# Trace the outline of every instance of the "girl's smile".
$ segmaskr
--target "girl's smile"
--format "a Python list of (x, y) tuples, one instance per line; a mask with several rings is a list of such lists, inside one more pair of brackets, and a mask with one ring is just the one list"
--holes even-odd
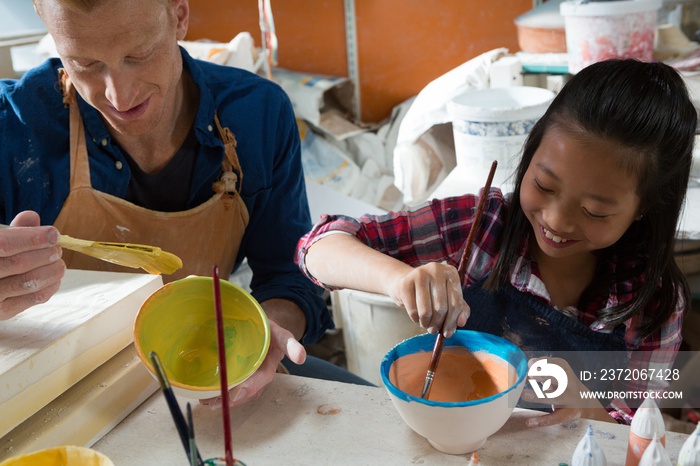
[(554, 248), (563, 248), (571, 246), (577, 243), (578, 241), (567, 238), (556, 233), (540, 225), (540, 233), (543, 237), (543, 241), (547, 243)]

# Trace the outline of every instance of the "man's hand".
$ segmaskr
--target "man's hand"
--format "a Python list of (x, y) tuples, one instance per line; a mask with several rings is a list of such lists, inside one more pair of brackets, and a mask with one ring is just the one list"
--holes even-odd
[[(272, 381), (281, 360), (286, 356), (296, 364), (303, 364), (306, 358), (306, 352), (304, 348), (296, 339), (292, 333), (281, 327), (268, 318), (270, 324), (271, 340), (269, 351), (264, 361), (255, 373), (247, 380), (230, 390), (229, 405), (233, 407), (258, 399), (267, 385)], [(221, 407), (221, 397), (199, 401), (203, 404), (215, 409)]]
[(56, 245), (60, 234), (54, 226), (40, 226), (39, 216), (35, 212), (27, 211), (19, 214), (11, 223), (11, 228), (0, 228), (0, 320), (9, 319), (32, 306), (45, 302), (57, 292), (67, 267), (61, 258), (62, 250)]

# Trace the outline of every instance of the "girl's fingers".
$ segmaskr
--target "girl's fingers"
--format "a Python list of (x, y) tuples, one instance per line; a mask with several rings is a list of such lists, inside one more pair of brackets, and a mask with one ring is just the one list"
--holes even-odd
[(432, 294), (430, 283), (415, 283), (416, 306), (421, 327), (428, 329), (430, 326), (433, 315)]
[(400, 289), (397, 294), (397, 304), (404, 307), (411, 321), (420, 325), (420, 317), (417, 304), (416, 291), (413, 283), (406, 277), (401, 281)]
[(443, 327), (446, 319), (450, 310), (449, 301), (449, 295), (444, 280), (436, 280), (431, 287), (432, 317), (427, 327), (434, 333), (440, 331)]
[(391, 294), (393, 301), (405, 308), (409, 318), (431, 333), (435, 333), (444, 329), (450, 336), (457, 327), (465, 325), (470, 313), (469, 308), (463, 300), (461, 286), (456, 269), (449, 265), (437, 263), (430, 263), (416, 268), (397, 282)]

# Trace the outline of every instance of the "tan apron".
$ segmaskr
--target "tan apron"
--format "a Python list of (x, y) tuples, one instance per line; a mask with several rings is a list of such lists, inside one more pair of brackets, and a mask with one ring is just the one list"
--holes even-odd
[[(65, 71), (61, 69), (60, 78), (65, 104), (69, 107), (70, 125), (70, 192), (54, 224), (62, 234), (95, 241), (124, 242), (157, 246), (180, 257), (183, 262), (183, 268), (162, 278), (167, 282), (190, 275), (211, 276), (213, 264), (219, 266), (221, 278), (228, 278), (234, 265), (242, 237), (249, 220), (249, 213), (236, 188), (237, 177), (233, 167), (242, 175), (235, 147), (237, 143), (229, 128), (222, 128), (216, 116), (215, 121), (220, 137), (224, 143), (226, 156), (222, 164), (223, 173), (219, 181), (213, 184), (213, 197), (195, 208), (180, 212), (164, 212), (154, 211), (138, 206), (119, 198), (93, 189), (91, 184), (89, 162), (85, 141), (85, 133), (76, 98), (76, 93)], [(123, 267), (64, 249), (63, 258), (69, 268), (129, 272), (143, 272), (143, 270)]]

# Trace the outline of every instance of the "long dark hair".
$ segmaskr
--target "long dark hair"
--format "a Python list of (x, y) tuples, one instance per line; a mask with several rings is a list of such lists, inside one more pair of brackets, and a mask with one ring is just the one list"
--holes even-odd
[[(615, 326), (655, 304), (659, 312), (643, 314), (638, 330), (641, 337), (651, 334), (669, 318), (678, 303), (679, 293), (690, 303), (689, 286), (673, 258), (673, 246), (677, 231), (677, 225), (685, 197), (691, 167), (693, 144), (698, 118), (684, 82), (674, 68), (661, 63), (645, 63), (630, 59), (615, 59), (592, 64), (574, 75), (555, 98), (544, 115), (533, 128), (524, 145), (522, 158), (516, 172), (515, 187), (505, 221), (506, 225), (496, 265), (486, 284), (489, 289), (495, 289), (509, 281), (511, 267), (518, 255), (521, 238), (530, 234), (531, 227), (520, 206), (520, 191), (524, 175), (546, 131), (554, 125), (577, 134), (589, 134), (610, 140), (628, 148), (621, 162), (623, 169), (637, 176), (642, 219), (635, 221), (616, 244), (599, 252), (597, 276), (583, 293), (579, 302), (580, 308), (606, 291), (612, 283), (633, 279), (636, 299), (599, 312), (598, 318), (607, 325)], [(634, 265), (611, 273), (604, 264), (613, 257)]]

